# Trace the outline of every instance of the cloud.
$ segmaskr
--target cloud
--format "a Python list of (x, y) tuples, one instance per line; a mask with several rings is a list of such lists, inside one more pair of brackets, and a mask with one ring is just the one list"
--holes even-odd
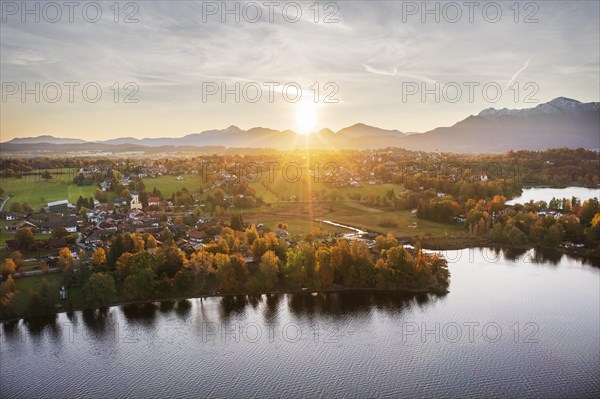
[(387, 76), (394, 76), (412, 79), (412, 80), (416, 80), (431, 83), (437, 83), (438, 81), (427, 77), (404, 72), (400, 71), (399, 73), (397, 66), (391, 71), (380, 69), (378, 69), (364, 63), (363, 66), (367, 72), (378, 75)]
[(504, 89), (504, 91), (508, 89), (516, 79), (520, 73), (522, 73), (529, 65), (532, 58), (533, 57), (529, 57), (526, 61), (522, 68), (521, 68), (516, 72), (513, 75), (507, 84)]

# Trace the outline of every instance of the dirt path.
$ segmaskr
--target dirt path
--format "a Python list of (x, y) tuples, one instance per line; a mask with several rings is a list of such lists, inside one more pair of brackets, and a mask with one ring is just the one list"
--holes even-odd
[(352, 201), (345, 202), (345, 204), (346, 204), (357, 209), (359, 209), (368, 212), (375, 213), (379, 213), (384, 211), (377, 209), (369, 207), (368, 207), (357, 202)]

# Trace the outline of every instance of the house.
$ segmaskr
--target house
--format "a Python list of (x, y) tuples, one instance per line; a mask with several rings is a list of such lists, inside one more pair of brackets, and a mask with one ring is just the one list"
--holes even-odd
[(49, 213), (66, 213), (70, 211), (71, 210), (75, 210), (76, 208), (74, 205), (70, 204), (68, 200), (66, 199), (64, 200), (55, 201), (51, 202), (48, 202), (46, 208)]
[(122, 197), (117, 197), (113, 202), (115, 206), (119, 207), (124, 206), (126, 206), (128, 203), (127, 199), (126, 199)]
[(200, 231), (191, 229), (187, 231), (186, 235), (189, 241), (197, 243), (199, 243), (208, 238), (208, 236), (204, 231)]
[(18, 213), (10, 212), (5, 214), (5, 219), (8, 221), (13, 221), (18, 219), (20, 215)]
[(5, 227), (9, 230), (16, 231), (25, 228), (37, 229), (36, 225), (27, 221), (21, 221), (21, 222), (10, 224), (12, 225)]
[(247, 266), (255, 265), (259, 263), (255, 257), (253, 256), (244, 256), (243, 259)]
[(69, 233), (73, 233), (77, 232), (78, 223), (76, 219), (69, 218), (69, 219), (56, 220), (48, 221), (44, 221), (39, 224), (40, 230), (42, 234), (51, 234), (53, 230), (60, 227), (64, 227)]
[(139, 220), (143, 218), (144, 217), (144, 213), (141, 209), (137, 209), (137, 208), (131, 210), (128, 215), (128, 219), (135, 220)]
[(159, 197), (149, 197), (148, 200), (148, 206), (159, 206), (161, 203), (161, 201)]
[(101, 190), (105, 192), (110, 190), (111, 185), (110, 182), (105, 180), (106, 181), (101, 182), (100, 184)]
[(64, 238), (50, 238), (47, 240), (47, 244), (50, 249), (59, 249), (69, 246)]

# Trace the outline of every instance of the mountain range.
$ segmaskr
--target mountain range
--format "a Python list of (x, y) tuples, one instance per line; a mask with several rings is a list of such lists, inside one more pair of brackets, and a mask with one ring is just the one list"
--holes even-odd
[(45, 151), (110, 151), (114, 152), (158, 150), (162, 148), (173, 150), (194, 147), (262, 148), (289, 149), (309, 145), (314, 148), (325, 149), (376, 149), (390, 147), (399, 147), (414, 150), (454, 152), (503, 152), (513, 149), (539, 150), (562, 147), (596, 149), (600, 148), (600, 102), (583, 103), (563, 96), (549, 102), (540, 104), (532, 108), (518, 109), (504, 109), (486, 108), (477, 115), (472, 115), (449, 127), (441, 127), (422, 133), (406, 133), (396, 130), (388, 130), (360, 123), (342, 129), (336, 132), (329, 129), (323, 129), (308, 136), (299, 135), (291, 130), (282, 131), (260, 127), (243, 130), (235, 126), (217, 130), (210, 130), (175, 138), (148, 138), (140, 139), (128, 137), (92, 142), (70, 138), (59, 138), (47, 135), (35, 137), (15, 138), (2, 144), (2, 152), (34, 151), (43, 143)]

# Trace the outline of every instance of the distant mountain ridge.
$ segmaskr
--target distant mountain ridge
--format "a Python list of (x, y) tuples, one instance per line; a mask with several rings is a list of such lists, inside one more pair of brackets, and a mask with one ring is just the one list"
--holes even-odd
[(59, 144), (77, 144), (88, 143), (84, 140), (71, 138), (59, 138), (49, 135), (43, 135), (35, 137), (15, 138), (2, 144), (9, 144), (7, 143), (16, 144), (34, 144), (38, 143)]
[(217, 129), (194, 133), (178, 138), (140, 138), (126, 137), (93, 142), (69, 138), (59, 138), (47, 135), (36, 137), (16, 138), (1, 144), (4, 151), (30, 151), (39, 143), (68, 147), (74, 150), (110, 150), (155, 148), (212, 147), (291, 149), (309, 145), (322, 149), (376, 149), (390, 147), (401, 147), (414, 150), (456, 152), (503, 152), (512, 149), (538, 150), (561, 147), (600, 149), (600, 102), (583, 103), (566, 97), (560, 97), (548, 102), (526, 109), (488, 108), (466, 118), (449, 127), (440, 127), (424, 133), (404, 133), (398, 130), (384, 129), (360, 123), (335, 131), (325, 128), (304, 137), (290, 130), (278, 130), (260, 127), (244, 130), (232, 125), (224, 129)]
[(564, 97), (559, 97), (549, 102), (540, 104), (533, 108), (517, 109), (510, 109), (504, 108), (499, 110), (494, 108), (488, 108), (481, 111), (477, 116), (483, 117), (491, 119), (503, 116), (514, 116), (527, 117), (544, 114), (558, 114), (576, 116), (582, 113), (597, 111), (600, 109), (600, 102), (582, 103), (576, 100)]

